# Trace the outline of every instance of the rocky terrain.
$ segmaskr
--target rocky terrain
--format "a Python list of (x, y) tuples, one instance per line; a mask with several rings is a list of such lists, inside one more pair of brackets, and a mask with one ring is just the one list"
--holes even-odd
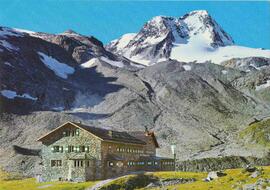
[[(171, 143), (177, 143), (177, 157), (180, 161), (197, 159), (235, 156), (265, 158), (269, 152), (268, 147), (261, 144), (254, 146), (249, 146), (252, 142), (239, 138), (240, 132), (247, 128), (250, 123), (267, 119), (270, 114), (270, 62), (269, 50), (260, 50), (262, 56), (242, 55), (216, 64), (211, 61), (202, 62), (193, 60), (189, 63), (179, 59), (173, 59), (169, 50), (176, 42), (181, 44), (183, 39), (195, 39), (198, 35), (207, 33), (211, 36), (211, 40), (206, 42), (213, 48), (224, 48), (233, 46), (233, 39), (204, 11), (196, 11), (188, 14), (176, 20), (169, 17), (156, 17), (151, 21), (147, 22), (141, 31), (135, 35), (126, 35), (134, 39), (129, 42), (125, 41), (123, 50), (119, 46), (120, 40), (112, 42), (105, 47), (99, 40), (91, 36), (84, 36), (70, 30), (60, 34), (52, 34), (0, 27), (0, 106), (1, 112), (0, 127), (0, 165), (9, 170), (20, 170), (30, 175), (37, 173), (40, 166), (40, 159), (37, 155), (40, 144), (35, 141), (38, 137), (62, 123), (68, 121), (79, 121), (88, 124), (120, 130), (144, 130), (145, 126), (156, 132), (161, 148), (158, 152), (163, 156), (170, 156), (169, 147)], [(161, 34), (167, 36), (161, 43), (145, 44), (145, 40), (150, 38), (159, 39)], [(148, 62), (137, 62), (133, 57), (126, 54), (129, 49), (132, 55), (136, 56), (142, 53), (148, 56), (139, 58)], [(183, 23), (188, 23), (186, 30), (182, 28)], [(203, 20), (198, 25), (197, 20)]]

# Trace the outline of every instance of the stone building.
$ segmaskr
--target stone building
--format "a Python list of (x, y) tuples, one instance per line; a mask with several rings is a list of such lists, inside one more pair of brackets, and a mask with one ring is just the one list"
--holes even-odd
[(66, 180), (75, 181), (84, 181), (102, 179), (113, 177), (137, 171), (147, 171), (170, 170), (174, 170), (174, 160), (170, 158), (162, 158), (156, 156), (156, 148), (160, 148), (153, 132), (146, 131), (136, 132), (122, 132), (89, 126), (84, 125), (80, 123), (68, 122), (51, 131), (38, 139), (38, 141), (42, 142), (42, 154), (43, 166), (42, 179), (45, 181)]

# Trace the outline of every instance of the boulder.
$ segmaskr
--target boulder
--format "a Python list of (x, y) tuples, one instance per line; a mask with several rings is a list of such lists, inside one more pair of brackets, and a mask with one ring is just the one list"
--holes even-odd
[(261, 171), (257, 170), (253, 172), (250, 177), (252, 178), (256, 178), (261, 175)]
[(245, 172), (246, 171), (251, 173), (256, 171), (258, 169), (255, 167), (250, 165), (246, 165), (248, 166), (245, 168)]
[(209, 172), (207, 178), (206, 177), (205, 181), (210, 181), (219, 177), (226, 176), (227, 174), (221, 171), (211, 171), (213, 172)]

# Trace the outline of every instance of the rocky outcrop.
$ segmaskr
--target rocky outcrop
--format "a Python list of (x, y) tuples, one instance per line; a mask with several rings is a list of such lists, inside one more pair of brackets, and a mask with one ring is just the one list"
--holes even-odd
[(182, 171), (209, 171), (207, 172), (222, 170), (232, 168), (245, 168), (249, 165), (257, 165), (266, 166), (270, 164), (270, 158), (268, 157), (261, 158), (251, 157), (247, 157), (232, 156), (228, 157), (212, 158), (208, 158), (193, 160), (189, 160), (181, 162), (178, 162), (176, 165), (177, 170)]

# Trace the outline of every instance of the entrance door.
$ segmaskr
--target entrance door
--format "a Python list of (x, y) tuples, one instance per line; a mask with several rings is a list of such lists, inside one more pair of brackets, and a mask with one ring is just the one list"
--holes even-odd
[(85, 163), (86, 169), (85, 167), (86, 180), (95, 180), (96, 178), (96, 169), (95, 160), (93, 159), (88, 160), (84, 161), (87, 163)]

